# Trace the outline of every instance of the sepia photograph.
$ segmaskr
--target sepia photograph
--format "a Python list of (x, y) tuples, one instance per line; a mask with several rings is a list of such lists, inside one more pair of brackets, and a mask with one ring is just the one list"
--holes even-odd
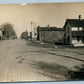
[(84, 2), (72, 2), (68, 3), (30, 3), (24, 4), (26, 3), (16, 4), (0, 4), (0, 82), (24, 82), (43, 81), (67, 81), (84, 80)]

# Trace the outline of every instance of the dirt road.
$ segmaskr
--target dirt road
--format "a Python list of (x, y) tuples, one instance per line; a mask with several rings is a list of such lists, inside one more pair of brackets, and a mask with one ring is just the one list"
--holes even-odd
[(62, 48), (64, 49), (60, 48), (48, 48), (37, 46), (32, 45), (32, 43), (28, 41), (19, 39), (15, 40), (8, 40), (0, 41), (0, 82), (8, 82), (13, 81), (11, 82), (17, 81), (15, 82), (20, 81), (49, 81), (68, 80), (69, 78), (67, 74), (67, 71), (71, 70), (69, 69), (74, 69), (74, 67), (79, 65), (84, 64), (84, 49), (76, 49)]

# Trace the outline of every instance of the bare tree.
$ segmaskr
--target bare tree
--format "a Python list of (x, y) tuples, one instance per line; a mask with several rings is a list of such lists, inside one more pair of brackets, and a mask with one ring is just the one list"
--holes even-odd
[(1, 25), (2, 29), (3, 37), (3, 39), (16, 39), (17, 37), (16, 33), (15, 32), (12, 24), (8, 23), (5, 23)]

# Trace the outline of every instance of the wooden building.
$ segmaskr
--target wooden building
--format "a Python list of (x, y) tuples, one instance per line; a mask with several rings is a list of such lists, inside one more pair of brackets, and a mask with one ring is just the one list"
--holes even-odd
[(53, 43), (64, 44), (64, 36), (65, 30), (64, 32), (63, 28), (51, 27), (47, 26), (49, 27), (42, 27), (38, 26), (37, 29), (37, 39), (41, 41), (46, 42)]
[(79, 15), (79, 19), (67, 19), (63, 28), (64, 28), (65, 32), (65, 36), (64, 34), (65, 37), (64, 42), (65, 40), (65, 44), (69, 44), (78, 43), (76, 42), (84, 43), (84, 19), (80, 19), (80, 17)]

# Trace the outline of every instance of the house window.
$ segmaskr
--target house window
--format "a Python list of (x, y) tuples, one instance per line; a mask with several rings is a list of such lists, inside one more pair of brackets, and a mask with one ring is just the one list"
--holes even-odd
[(81, 27), (80, 26), (79, 31), (82, 31), (84, 29)]
[(72, 31), (78, 31), (78, 28), (76, 27), (72, 27)]

